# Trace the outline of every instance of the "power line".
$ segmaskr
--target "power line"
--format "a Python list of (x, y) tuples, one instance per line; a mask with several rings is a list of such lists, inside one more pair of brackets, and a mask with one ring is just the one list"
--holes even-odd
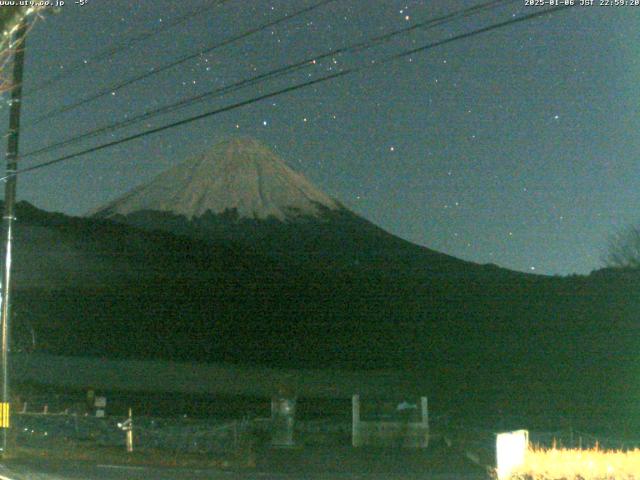
[[(90, 64), (104, 60), (114, 56), (122, 51), (126, 50), (137, 44), (163, 32), (167, 31), (197, 16), (202, 15), (203, 7), (164, 23), (157, 27), (130, 38), (117, 45), (104, 49), (88, 59), (80, 60), (68, 67), (61, 73), (39, 83), (24, 96), (30, 96), (41, 90), (48, 88), (58, 82)], [(207, 6), (206, 8), (216, 8), (232, 0), (217, 0), (214, 5)]]
[(127, 86), (172, 68), (183, 63), (250, 36), (264, 30), (307, 13), (336, 0), (321, 0), (320, 2), (300, 10), (290, 15), (286, 15), (275, 20), (261, 25), (244, 33), (235, 36), (221, 42), (216, 43), (206, 48), (180, 58), (176, 60), (147, 72), (128, 79), (114, 85), (107, 87), (92, 95), (71, 104), (54, 109), (37, 118), (27, 125), (30, 127), (38, 125), (44, 121), (58, 115), (69, 111), (102, 97), (113, 93)]
[(454, 12), (374, 37), (356, 44), (332, 50), (276, 69), (251, 78), (247, 79), (163, 106), (120, 122), (116, 122), (55, 143), (23, 154), (22, 158), (38, 155), (105, 133), (120, 129), (159, 115), (173, 112), (177, 110), (200, 102), (213, 96), (221, 96), (260, 82), (289, 74), (312, 65), (312, 62), (316, 62), (326, 58), (350, 52), (357, 52), (380, 44), (402, 34), (408, 33), (420, 28), (432, 28), (446, 23), (473, 15), (481, 11), (494, 8), (501, 5), (514, 2), (516, 0), (495, 0)]
[(561, 6), (534, 13), (489, 26), (420, 47), (386, 57), (373, 64), (353, 68), (317, 79), (292, 86), (267, 94), (201, 114), (163, 126), (156, 128), (72, 154), (24, 169), (16, 173), (21, 173), (40, 168), (112, 146), (178, 126), (241, 107), (245, 105), (286, 93), (352, 73), (375, 67), (380, 65), (461, 39), (534, 18), (556, 11), (563, 10), (571, 6)]
[(413, 49), (388, 56), (375, 63), (353, 68), (323, 77), (288, 87), (269, 93), (181, 120), (87, 149), (19, 170), (12, 174), (2, 177), (0, 181), (5, 181), (11, 176), (38, 170), (75, 158), (134, 140), (140, 138), (229, 111), (270, 98), (345, 76), (349, 74), (371, 69), (402, 58), (429, 50), (455, 41), (468, 38), (480, 34), (549, 14), (572, 8), (572, 5), (562, 5), (515, 18), (435, 42), (430, 43)]

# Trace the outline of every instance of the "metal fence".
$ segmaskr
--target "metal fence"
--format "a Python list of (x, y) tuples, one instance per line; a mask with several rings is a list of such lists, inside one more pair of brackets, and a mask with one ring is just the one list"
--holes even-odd
[[(187, 453), (215, 453), (224, 452), (237, 447), (246, 437), (253, 427), (252, 423), (247, 420), (192, 420), (187, 418), (165, 419), (139, 417), (134, 419), (134, 444), (136, 449), (159, 449)], [(125, 446), (125, 432), (118, 426), (126, 419), (110, 417), (100, 418), (75, 414), (66, 414), (22, 413), (14, 416), (13, 423), (16, 439), (22, 445), (45, 448), (59, 441), (66, 441), (91, 444), (98, 446)]]
[[(184, 453), (223, 453), (250, 445), (261, 446), (269, 444), (271, 440), (271, 418), (217, 419), (194, 419), (189, 417), (161, 418), (141, 417), (133, 417), (133, 426), (134, 448), (138, 450), (150, 449)], [(112, 447), (125, 446), (125, 432), (119, 427), (127, 418), (111, 416), (100, 418), (88, 415), (65, 412), (61, 413), (20, 413), (13, 416), (13, 431), (21, 445), (43, 448), (53, 446), (56, 442), (65, 441), (90, 445)], [(295, 443), (299, 445), (349, 445), (351, 441), (351, 423), (342, 419), (328, 418), (323, 420), (297, 421), (295, 427)]]

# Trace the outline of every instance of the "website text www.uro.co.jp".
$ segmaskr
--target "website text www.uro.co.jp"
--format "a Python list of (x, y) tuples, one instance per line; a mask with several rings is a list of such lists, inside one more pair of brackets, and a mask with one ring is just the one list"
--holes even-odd
[(0, 0), (0, 7), (8, 6), (21, 7), (60, 7), (65, 5), (65, 0)]

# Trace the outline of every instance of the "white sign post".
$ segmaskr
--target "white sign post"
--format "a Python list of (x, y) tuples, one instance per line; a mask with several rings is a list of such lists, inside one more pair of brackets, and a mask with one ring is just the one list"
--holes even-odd
[(505, 480), (509, 478), (514, 470), (525, 462), (525, 456), (528, 446), (528, 430), (518, 430), (516, 431), (497, 434), (496, 443), (496, 466), (497, 476), (499, 480)]

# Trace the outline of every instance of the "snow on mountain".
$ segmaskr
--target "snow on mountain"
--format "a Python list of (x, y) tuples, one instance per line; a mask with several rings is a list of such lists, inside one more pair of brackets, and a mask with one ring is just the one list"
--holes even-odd
[(139, 211), (160, 211), (184, 216), (189, 220), (200, 217), (207, 212), (218, 214), (235, 210), (240, 218), (265, 220), (270, 217), (285, 221), (301, 216), (319, 216), (323, 207), (332, 211), (342, 208), (339, 203), (318, 189), (302, 175), (293, 170), (267, 147), (253, 139), (234, 139), (218, 143), (208, 153), (189, 159), (162, 173), (149, 183), (141, 186), (89, 214), (99, 217), (125, 216)]

